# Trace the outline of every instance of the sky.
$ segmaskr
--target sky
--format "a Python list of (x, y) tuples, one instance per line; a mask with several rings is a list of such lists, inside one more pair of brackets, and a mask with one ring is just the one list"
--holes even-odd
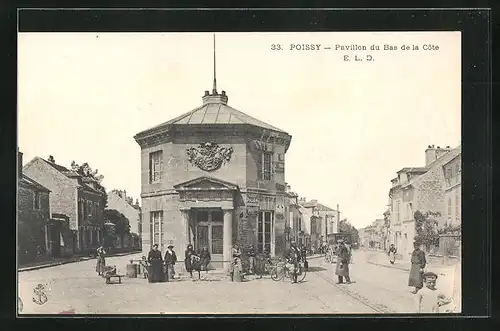
[[(341, 214), (359, 229), (381, 217), (387, 206), (390, 181), (402, 167), (425, 165), (425, 150), (428, 145), (456, 147), (461, 142), (461, 48), (459, 32), (376, 33), (368, 32), (334, 32), (328, 33), (216, 33), (217, 88), (227, 92), (230, 106), (292, 134), (291, 144), (286, 156), (286, 180), (295, 193), (333, 208), (338, 204)], [(47, 159), (52, 154), (58, 164), (69, 166), (72, 160), (80, 164), (86, 162), (104, 176), (103, 185), (108, 189), (122, 189), (135, 199), (140, 197), (140, 148), (133, 138), (135, 134), (200, 106), (203, 92), (212, 88), (213, 72), (213, 35), (209, 33), (20, 33), (18, 40), (18, 145), (26, 163), (37, 156)], [(290, 50), (292, 45), (320, 44), (320, 50)], [(366, 50), (342, 50), (340, 46), (367, 46)], [(398, 50), (384, 50), (384, 44), (396, 46)], [(371, 50), (370, 45), (379, 45), (381, 50)], [(282, 50), (270, 49), (278, 43)], [(364, 61), (354, 61), (355, 54)], [(401, 50), (407, 44), (411, 50)]]

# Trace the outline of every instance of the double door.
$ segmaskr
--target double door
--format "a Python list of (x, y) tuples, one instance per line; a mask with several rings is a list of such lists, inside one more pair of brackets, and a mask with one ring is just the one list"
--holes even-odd
[(195, 249), (196, 251), (200, 252), (202, 248), (207, 247), (211, 255), (212, 264), (215, 268), (220, 266), (223, 259), (223, 226), (222, 211), (215, 210), (211, 211), (201, 211), (197, 212), (196, 232)]

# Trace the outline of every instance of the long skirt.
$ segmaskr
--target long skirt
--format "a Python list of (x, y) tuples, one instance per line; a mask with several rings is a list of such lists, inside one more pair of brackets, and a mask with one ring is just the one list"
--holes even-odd
[(157, 260), (153, 260), (150, 264), (150, 269), (148, 273), (149, 278), (148, 279), (149, 283), (162, 282), (165, 280), (165, 275), (163, 269), (163, 264), (161, 260), (155, 261)]
[(422, 288), (423, 286), (423, 280), (422, 273), (420, 270), (420, 264), (412, 264), (411, 266), (409, 278), (408, 286), (410, 286), (418, 288)]
[(103, 257), (98, 257), (97, 260), (96, 267), (96, 271), (98, 274), (102, 274), (104, 272), (105, 262), (105, 258)]
[(337, 276), (348, 277), (349, 277), (349, 266), (346, 262), (346, 264), (343, 264), (339, 261), (337, 261), (335, 273)]
[(167, 267), (167, 279), (169, 280), (174, 278), (175, 272), (174, 265), (172, 264), (168, 264)]
[(202, 258), (201, 261), (201, 268), (199, 268), (203, 271), (208, 271), (210, 262), (210, 259), (206, 258)]
[(396, 262), (395, 261), (395, 254), (396, 253), (393, 252), (389, 253), (389, 261), (392, 263)]
[(193, 271), (193, 267), (190, 259), (186, 259), (185, 262), (185, 268), (188, 273), (192, 272)]

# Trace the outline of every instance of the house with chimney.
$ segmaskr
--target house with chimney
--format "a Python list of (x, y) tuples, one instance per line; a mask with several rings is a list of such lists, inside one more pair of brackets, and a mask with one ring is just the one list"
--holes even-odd
[(123, 243), (118, 243), (118, 247), (125, 247), (137, 249), (141, 248), (142, 225), (141, 218), (141, 210), (138, 199), (136, 199), (135, 204), (132, 197), (128, 196), (126, 190), (118, 190), (114, 189), (108, 193), (107, 209), (113, 209), (124, 215), (128, 219), (130, 227), (130, 236), (126, 236)]
[(104, 211), (106, 203), (106, 192), (100, 184), (99, 179), (94, 176), (85, 165), (81, 167), (73, 163), (71, 169), (61, 165), (57, 164), (53, 156), (49, 156), (46, 160), (37, 156), (23, 167), (23, 173), (50, 190), (50, 209), (52, 214), (53, 232), (60, 234), (53, 244), (62, 248), (60, 254), (65, 255), (76, 253), (86, 253), (94, 250), (103, 243), (104, 232)]
[(18, 186), (17, 191), (18, 195), (17, 216), (17, 230), (18, 242), (17, 251), (18, 261), (20, 265), (27, 263), (36, 261), (52, 255), (51, 249), (50, 216), (51, 214), (49, 200), (50, 190), (23, 172), (22, 165), (23, 152), (18, 151)]
[(335, 237), (338, 233), (338, 227), (340, 216), (340, 212), (332, 208), (320, 203), (315, 199), (308, 201), (304, 198), (299, 199), (299, 204), (311, 215), (309, 224), (311, 241), (312, 246), (317, 248), (328, 242), (335, 243)]
[[(389, 191), (390, 219), (389, 234), (390, 242), (395, 245), (401, 258), (406, 260), (409, 259), (412, 252), (414, 239), (417, 234), (415, 226), (414, 213), (419, 210), (422, 213), (431, 212), (440, 214), (436, 219), (438, 223), (436, 232), (447, 224), (447, 213), (445, 199), (445, 187), (446, 183), (444, 166), (456, 158), (460, 153), (460, 147), (452, 148), (448, 146), (444, 148), (429, 145), (425, 152), (425, 167), (405, 167), (398, 171), (396, 177), (391, 180), (391, 187)], [(434, 244), (438, 246), (439, 242)]]

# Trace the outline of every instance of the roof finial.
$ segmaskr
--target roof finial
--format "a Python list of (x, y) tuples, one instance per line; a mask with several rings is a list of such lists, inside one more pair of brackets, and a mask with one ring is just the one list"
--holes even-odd
[(217, 94), (216, 83), (216, 47), (215, 38), (215, 34), (213, 34), (213, 45), (214, 69), (214, 74), (213, 87), (213, 91), (212, 91), (215, 96)]

